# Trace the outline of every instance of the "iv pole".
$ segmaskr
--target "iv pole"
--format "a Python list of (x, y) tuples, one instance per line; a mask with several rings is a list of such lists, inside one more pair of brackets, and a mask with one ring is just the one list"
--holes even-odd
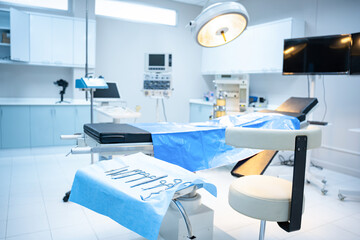
[[(87, 78), (89, 77), (88, 68), (88, 0), (86, 0), (86, 20), (85, 25), (86, 27), (86, 31), (85, 36), (86, 34), (86, 38), (85, 47), (86, 45), (85, 52), (85, 77)], [(91, 87), (90, 92), (90, 122), (93, 123), (93, 90)], [(87, 92), (86, 93), (87, 95)]]
[[(85, 77), (88, 78), (88, 0), (86, 0), (86, 19), (85, 23), (86, 29), (85, 33), (86, 37), (85, 46)], [(94, 89), (90, 88), (90, 122), (92, 125), (93, 121), (93, 90)], [(94, 156), (92, 152), (91, 154), (91, 164), (95, 163), (94, 162)], [(87, 96), (87, 91), (86, 93), (86, 98)]]

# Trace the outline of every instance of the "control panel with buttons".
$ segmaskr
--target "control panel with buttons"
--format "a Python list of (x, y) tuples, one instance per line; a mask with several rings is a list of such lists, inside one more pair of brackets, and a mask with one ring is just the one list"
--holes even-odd
[(171, 94), (172, 88), (171, 83), (172, 77), (171, 73), (153, 73), (149, 72), (144, 74), (144, 77), (143, 88), (145, 96), (156, 97), (169, 97)]

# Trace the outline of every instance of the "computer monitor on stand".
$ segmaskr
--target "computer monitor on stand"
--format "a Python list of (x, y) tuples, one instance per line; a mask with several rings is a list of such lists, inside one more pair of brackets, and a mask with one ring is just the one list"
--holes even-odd
[(109, 102), (120, 102), (120, 96), (116, 83), (107, 82), (108, 88), (106, 89), (96, 89), (96, 91), (94, 93), (94, 100), (101, 103), (101, 106), (108, 106), (109, 104)]

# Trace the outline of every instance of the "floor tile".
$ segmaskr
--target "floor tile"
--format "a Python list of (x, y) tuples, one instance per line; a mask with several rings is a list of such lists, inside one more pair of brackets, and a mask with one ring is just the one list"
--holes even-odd
[(24, 184), (26, 185), (22, 185), (18, 184), (20, 185), (11, 186), (10, 189), (10, 195), (15, 195), (23, 193), (30, 194), (30, 193), (37, 194), (41, 194), (41, 189), (39, 185), (31, 185)]
[(7, 221), (5, 220), (0, 220), (0, 239), (4, 239), (6, 236), (6, 227)]
[(65, 203), (61, 200), (63, 199), (58, 199), (54, 201), (45, 201), (45, 205), (47, 213), (50, 214), (62, 214), (67, 213), (71, 214), (74, 211), (78, 211), (82, 209), (81, 206), (71, 202), (67, 202)]
[(108, 238), (120, 235), (131, 234), (132, 232), (109, 218), (99, 214), (94, 214), (90, 212), (86, 213), (88, 219), (98, 238), (101, 239)]
[(79, 225), (68, 227), (61, 228), (57, 229), (51, 231), (52, 235), (52, 240), (97, 240), (97, 238), (94, 232), (87, 223), (84, 225)]
[(215, 240), (235, 240), (237, 239), (233, 237), (222, 230), (216, 227), (214, 227), (213, 238)]
[(0, 195), (0, 208), (3, 207), (7, 207), (9, 203), (9, 196), (7, 195)]
[(26, 234), (5, 238), (8, 240), (50, 240), (52, 239), (51, 232), (49, 231), (40, 231), (42, 232), (37, 232)]
[(4, 205), (1, 205), (0, 208), (0, 221), (3, 220), (7, 220), (8, 210), (8, 206)]
[[(253, 224), (234, 230), (227, 232), (229, 235), (236, 239), (257, 239), (259, 238), (260, 222), (257, 224)], [(268, 240), (280, 240), (273, 235), (274, 234), (269, 234), (268, 232), (265, 232), (265, 239)]]
[(79, 225), (84, 225), (88, 224), (87, 218), (86, 217), (84, 213), (81, 209), (77, 209), (79, 210), (66, 211), (62, 212), (51, 212), (51, 210), (48, 214), (48, 219), (50, 226), (51, 230), (52, 230), (65, 227), (69, 227)]
[(353, 233), (359, 236), (359, 240), (360, 238), (360, 218), (355, 218), (357, 217), (349, 216), (351, 217), (346, 217), (337, 221), (333, 222), (332, 224), (345, 230)]
[(358, 220), (360, 220), (360, 213), (357, 213), (351, 216), (352, 217), (353, 217), (357, 219)]
[(49, 226), (48, 221), (46, 216), (34, 216), (25, 218), (17, 219), (9, 219), (7, 223), (7, 237), (17, 236), (17, 235), (33, 233), (36, 232), (49, 230)]
[[(71, 189), (72, 180), (78, 168), (90, 165), (90, 155), (72, 155), (68, 157), (63, 156), (70, 148), (69, 147), (47, 148), (0, 151), (0, 240), (6, 239), (13, 240), (51, 239), (58, 240), (64, 239), (75, 240), (113, 240), (117, 239), (132, 240), (145, 240), (141, 236), (125, 228), (108, 218), (71, 202), (65, 203), (61, 200), (65, 193)], [(312, 168), (314, 172), (325, 176), (328, 181), (328, 195), (321, 195), (320, 190), (312, 184), (305, 184), (305, 209), (302, 230), (290, 233), (285, 232), (273, 222), (267, 222), (265, 239), (269, 240), (290, 239), (296, 240), (327, 239), (360, 239), (360, 202), (350, 200), (340, 201), (337, 197), (338, 189), (343, 187), (356, 188), (360, 186), (360, 179), (331, 171)], [(258, 239), (260, 221), (239, 214), (229, 206), (227, 197), (229, 185), (236, 179), (229, 173), (233, 166), (228, 166), (197, 172), (198, 175), (205, 178), (216, 185), (218, 189), (218, 198), (214, 197), (204, 190), (199, 190), (203, 203), (215, 210), (214, 227), (214, 240)], [(285, 166), (277, 166), (272, 164), (264, 174), (291, 178), (292, 168)]]
[(9, 206), (8, 214), (8, 218), (9, 220), (22, 218), (33, 217), (41, 216), (46, 217), (46, 213), (45, 208), (43, 202), (34, 203), (18, 204), (13, 204)]
[(352, 233), (342, 229), (332, 224), (328, 224), (323, 226), (322, 226), (313, 230), (308, 232), (309, 233), (311, 233), (311, 235), (317, 237), (317, 239), (330, 240), (346, 239), (347, 240), (357, 240), (359, 239), (359, 235), (356, 235)]
[(31, 204), (38, 203), (43, 203), (43, 199), (41, 193), (27, 192), (19, 192), (15, 194), (11, 194), (9, 197), (9, 204), (10, 206), (15, 205)]

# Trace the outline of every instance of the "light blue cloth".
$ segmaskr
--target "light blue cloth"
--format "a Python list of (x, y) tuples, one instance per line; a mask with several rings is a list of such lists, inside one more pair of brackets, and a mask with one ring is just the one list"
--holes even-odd
[(292, 130), (300, 128), (300, 123), (297, 118), (274, 113), (260, 113), (259, 112), (240, 115), (236, 115), (226, 116), (213, 120), (205, 122), (188, 124), (168, 123), (170, 122), (160, 123), (139, 123), (131, 125), (147, 131), (151, 133), (154, 149), (154, 157), (182, 167), (190, 171), (197, 171), (227, 165), (249, 157), (261, 151), (260, 150), (236, 148), (229, 146), (225, 144), (225, 129), (232, 126), (245, 127), (268, 129), (285, 129)]
[[(175, 192), (186, 187), (183, 183), (190, 182), (199, 188), (203, 187), (213, 195), (216, 196), (217, 192), (215, 185), (208, 183), (201, 177), (180, 167), (140, 153), (117, 158), (113, 160), (99, 162), (84, 168), (77, 171), (73, 184), (69, 200), (109, 217), (125, 227), (133, 231), (150, 240), (156, 240), (158, 236), (162, 220), (167, 210)], [(106, 175), (105, 171), (122, 167), (123, 166), (130, 166), (129, 169), (141, 169), (153, 175), (159, 176), (168, 175), (168, 177), (161, 179), (171, 183), (175, 179), (182, 179), (182, 183), (172, 188), (155, 195), (146, 200), (142, 200), (141, 195), (145, 197), (149, 196), (151, 192), (156, 192), (165, 188), (162, 187), (142, 192), (142, 188), (150, 187), (158, 185), (160, 180), (141, 186), (130, 188), (130, 186), (150, 179), (139, 180), (131, 183), (125, 183), (125, 181), (140, 178), (142, 175), (138, 175), (116, 180)]]

